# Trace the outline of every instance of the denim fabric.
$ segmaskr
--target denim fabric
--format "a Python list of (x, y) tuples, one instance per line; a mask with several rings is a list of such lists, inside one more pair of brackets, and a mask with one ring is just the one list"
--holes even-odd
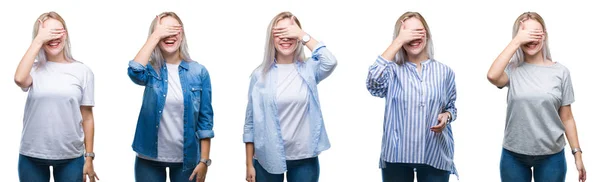
[(18, 170), (19, 177), (19, 181), (26, 182), (37, 182), (50, 181), (50, 166), (53, 166), (53, 171), (54, 181), (59, 182), (79, 182), (83, 181), (83, 167), (85, 163), (84, 157), (78, 157), (73, 159), (53, 160), (49, 160), (30, 157), (23, 155), (19, 155)]
[(386, 168), (382, 168), (382, 174), (383, 182), (414, 182), (414, 173), (417, 172), (417, 182), (449, 182), (450, 171), (441, 170), (425, 164), (419, 164), (397, 163), (386, 163)]
[(193, 171), (192, 169), (183, 170), (183, 163), (170, 163), (147, 160), (136, 156), (135, 165), (135, 180), (139, 182), (166, 182), (166, 178), (167, 176), (166, 172), (166, 168), (169, 168), (169, 178), (171, 182), (189, 182), (189, 178)]
[(531, 182), (532, 176), (536, 182), (564, 182), (566, 178), (567, 166), (564, 151), (564, 149), (555, 154), (535, 156), (526, 155), (515, 153), (503, 148), (500, 164), (501, 182)]
[[(201, 139), (214, 137), (213, 126), (213, 111), (211, 101), (211, 85), (209, 73), (204, 66), (194, 61), (181, 61), (179, 68), (179, 74), (184, 100), (184, 145), (183, 143), (184, 157), (183, 166), (184, 170), (195, 167), (198, 163), (200, 159), (200, 149), (199, 140)], [(161, 116), (165, 103), (168, 86), (168, 76), (166, 66), (162, 66), (159, 74), (153, 68), (150, 63), (144, 66), (134, 61), (129, 62), (128, 74), (131, 80), (138, 85), (145, 86), (143, 100), (137, 124), (134, 140), (132, 146), (133, 150), (141, 155), (153, 158), (157, 158), (158, 133), (158, 129)]]
[[(318, 182), (320, 173), (320, 168), (319, 164), (318, 157), (305, 159), (297, 160), (287, 160), (286, 164), (288, 168), (286, 175), (287, 182)], [(256, 182), (284, 182), (284, 174), (272, 174), (266, 171), (258, 162), (259, 161), (254, 160), (253, 164), (254, 164), (256, 175)]]

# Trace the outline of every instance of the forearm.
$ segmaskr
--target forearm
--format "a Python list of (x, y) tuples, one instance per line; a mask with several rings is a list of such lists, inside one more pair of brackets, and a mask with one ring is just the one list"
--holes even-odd
[(491, 66), (488, 72), (488, 80), (495, 84), (498, 80), (500, 80), (503, 74), (506, 67), (509, 63), (510, 60), (515, 53), (518, 49), (520, 45), (520, 44), (513, 40), (509, 44), (494, 61)]
[[(318, 47), (316, 47), (318, 44), (318, 40), (317, 40), (313, 37), (311, 35), (311, 37), (309, 41), (305, 43), (305, 45), (311, 52), (315, 50)], [(304, 34), (306, 34), (305, 32)], [(301, 40), (301, 37), (300, 38)]]
[(381, 58), (382, 56), (385, 60), (392, 61), (394, 60), (395, 56), (400, 50), (402, 47), (403, 43), (396, 40), (395, 39), (389, 47), (382, 53)]
[(248, 167), (252, 167), (253, 165), (254, 148), (254, 144), (252, 143), (245, 143), (246, 151), (246, 166)]
[(201, 158), (204, 159), (210, 159), (210, 148), (211, 140), (210, 138), (200, 139), (201, 151)]
[[(93, 119), (87, 119), (89, 120), (84, 120), (82, 124), (83, 125), (84, 135), (84, 140), (85, 152), (88, 153), (92, 153), (94, 150), (94, 123)], [(93, 159), (91, 157), (87, 157), (85, 161)]]
[(27, 51), (22, 58), (18, 66), (14, 76), (15, 83), (19, 86), (23, 88), (28, 86), (31, 85), (31, 79), (30, 72), (32, 68), (35, 61), (36, 56), (38, 55), (41, 48), (43, 44), (42, 42), (35, 40), (31, 43), (31, 44)]
[[(578, 139), (578, 135), (576, 125), (574, 120), (572, 119), (568, 120), (566, 120), (566, 121), (562, 123), (564, 124), (566, 137), (569, 143), (570, 148), (572, 149), (576, 148), (580, 148), (579, 142)], [(576, 155), (576, 157), (581, 154), (579, 151)]]
[(156, 46), (160, 40), (160, 38), (155, 36), (150, 36), (139, 52), (137, 54), (134, 59), (134, 61), (139, 63), (143, 65), (144, 66), (146, 66), (150, 58), (150, 57)]

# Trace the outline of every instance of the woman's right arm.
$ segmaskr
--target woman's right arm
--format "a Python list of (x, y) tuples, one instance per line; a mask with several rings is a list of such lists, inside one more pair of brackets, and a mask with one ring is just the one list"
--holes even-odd
[(488, 80), (494, 85), (500, 88), (506, 86), (509, 81), (508, 75), (505, 70), (510, 60), (515, 53), (521, 45), (531, 42), (543, 40), (544, 33), (540, 30), (526, 30), (524, 25), (519, 28), (517, 35), (513, 38), (509, 44), (495, 60), (489, 70), (487, 76)]
[(132, 81), (139, 85), (146, 85), (147, 79), (146, 66), (150, 59), (152, 53), (160, 41), (162, 39), (166, 37), (179, 34), (181, 31), (181, 26), (168, 26), (160, 24), (160, 17), (157, 17), (157, 24), (154, 31), (148, 38), (146, 42), (137, 54), (133, 60), (129, 62), (128, 74)]
[(26, 88), (30, 87), (33, 82), (32, 78), (30, 74), (32, 68), (36, 57), (39, 53), (40, 50), (45, 43), (50, 40), (55, 39), (61, 38), (65, 33), (65, 29), (51, 29), (45, 28), (43, 22), (40, 21), (39, 25), (38, 33), (32, 42), (30, 46), (25, 54), (22, 58), (17, 68), (15, 73), (14, 80), (17, 85), (22, 88)]
[(376, 62), (369, 68), (369, 73), (367, 79), (367, 88), (372, 95), (378, 97), (384, 97), (387, 95), (387, 91), (390, 73), (391, 69), (391, 65), (396, 64), (391, 60), (394, 60), (396, 53), (399, 52), (403, 45), (413, 40), (424, 38), (427, 33), (423, 30), (414, 30), (406, 29), (404, 25), (402, 25), (397, 37), (393, 40), (391, 45), (385, 50), (383, 54), (377, 58)]

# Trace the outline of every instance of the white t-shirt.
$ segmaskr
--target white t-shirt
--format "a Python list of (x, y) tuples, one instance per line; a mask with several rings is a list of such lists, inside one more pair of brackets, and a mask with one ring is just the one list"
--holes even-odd
[(295, 64), (277, 64), (277, 90), (276, 101), (277, 105), (282, 137), (284, 142), (284, 147), (286, 155), (286, 160), (296, 160), (314, 157), (312, 153), (307, 153), (310, 142), (310, 127), (307, 114), (309, 101), (308, 88), (299, 74)]
[(53, 160), (68, 159), (79, 157), (84, 153), (84, 136), (80, 106), (94, 106), (94, 76), (92, 71), (84, 64), (76, 61), (71, 63), (58, 63), (49, 61), (42, 65), (35, 63), (30, 74), (34, 83), (28, 88), (23, 88), (28, 94), (24, 114), (24, 120), (20, 150), (20, 154), (27, 156), (36, 158)]
[(151, 160), (163, 162), (179, 163), (183, 162), (183, 133), (184, 125), (183, 121), (184, 105), (181, 82), (179, 76), (179, 65), (173, 64), (166, 64), (168, 72), (168, 90), (166, 95), (166, 99), (159, 126), (158, 135), (158, 157), (155, 159), (149, 159)]

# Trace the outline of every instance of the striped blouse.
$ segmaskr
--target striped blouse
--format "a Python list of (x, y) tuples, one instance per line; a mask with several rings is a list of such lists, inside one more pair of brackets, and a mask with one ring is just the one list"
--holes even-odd
[(385, 168), (385, 162), (394, 163), (426, 164), (438, 169), (448, 171), (452, 174), (458, 174), (453, 162), (454, 150), (454, 144), (451, 126), (449, 123), (442, 133), (434, 133), (429, 128), (438, 124), (437, 116), (446, 111), (451, 113), (453, 121), (457, 118), (455, 105), (456, 95), (454, 72), (447, 66), (434, 60), (428, 60), (421, 63), (421, 75), (417, 69), (417, 65), (411, 62), (407, 62), (401, 65), (386, 60), (380, 55), (374, 64), (370, 67), (366, 85), (370, 93), (374, 96), (386, 99), (382, 145), (380, 160), (380, 168)]

